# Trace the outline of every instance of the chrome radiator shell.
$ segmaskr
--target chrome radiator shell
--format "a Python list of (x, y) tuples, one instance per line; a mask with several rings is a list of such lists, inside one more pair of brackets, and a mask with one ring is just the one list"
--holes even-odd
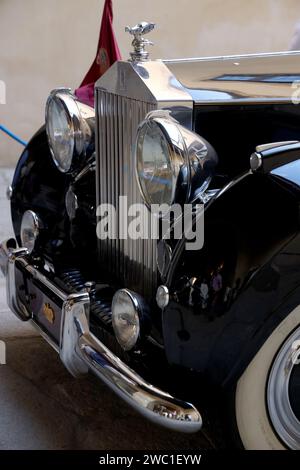
[[(139, 123), (144, 119), (148, 112), (157, 109), (166, 109), (171, 111), (173, 117), (188, 128), (192, 128), (192, 121), (193, 103), (190, 96), (184, 89), (161, 61), (139, 63), (117, 62), (97, 81), (95, 90), (96, 112), (96, 149), (97, 153), (96, 166), (96, 175), (97, 207), (101, 204), (110, 204), (114, 206), (118, 215), (120, 196), (127, 196), (128, 205), (139, 203), (143, 203), (135, 176), (135, 163), (132, 151)], [(156, 264), (157, 248), (157, 240), (143, 239), (134, 240), (118, 236), (119, 228), (117, 222), (116, 227), (117, 238), (111, 239), (99, 240), (99, 261), (101, 268), (105, 270), (109, 278), (115, 279), (120, 285), (131, 289), (148, 298), (152, 296), (157, 286), (157, 269)]]
[[(138, 187), (135, 183), (135, 175), (134, 162), (131, 156), (131, 148), (139, 122), (154, 108), (152, 104), (135, 100), (99, 90), (96, 96), (100, 103), (99, 118), (99, 152), (101, 156), (98, 167), (97, 176), (99, 183), (100, 201), (111, 204), (119, 211), (119, 196), (127, 195), (128, 206), (133, 203), (142, 203), (142, 201)], [(132, 289), (137, 292), (149, 293), (156, 282), (156, 271), (155, 267), (156, 253), (156, 240), (136, 240), (115, 238), (102, 240), (100, 244), (101, 261), (105, 266), (110, 274), (114, 275), (121, 283), (126, 283)], [(116, 227), (118, 233), (118, 223)]]

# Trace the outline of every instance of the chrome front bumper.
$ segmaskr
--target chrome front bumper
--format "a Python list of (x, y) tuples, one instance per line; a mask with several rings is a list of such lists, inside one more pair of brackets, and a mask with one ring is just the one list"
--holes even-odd
[[(90, 300), (89, 293), (84, 291), (75, 294), (69, 295), (64, 292), (45, 275), (35, 268), (29, 261), (27, 250), (23, 248), (16, 248), (16, 242), (12, 239), (0, 244), (0, 267), (7, 280), (7, 300), (10, 308), (18, 318), (24, 321), (29, 320), (37, 327), (42, 335), (58, 352), (62, 361), (71, 374), (76, 377), (86, 374), (89, 369), (102, 380), (123, 399), (145, 417), (155, 423), (173, 430), (188, 433), (196, 432), (201, 429), (202, 421), (199, 411), (191, 404), (177, 399), (165, 392), (148, 383), (114, 354), (97, 338), (91, 332), (89, 326), (89, 318)], [(33, 314), (19, 298), (15, 275), (16, 267), (16, 262), (21, 266), (24, 272), (58, 296), (62, 302), (61, 324), (59, 345), (53, 342), (44, 330), (39, 327), (33, 319)]]

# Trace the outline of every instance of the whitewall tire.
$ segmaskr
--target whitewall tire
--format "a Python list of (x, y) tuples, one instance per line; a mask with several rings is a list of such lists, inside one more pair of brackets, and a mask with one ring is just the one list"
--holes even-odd
[(295, 367), (300, 368), (300, 365), (294, 367), (291, 361), (291, 348), (300, 337), (300, 306), (298, 306), (273, 332), (251, 362), (237, 383), (235, 399), (235, 409), (238, 432), (243, 445), (245, 449), (269, 450), (274, 449), (295, 449), (300, 448), (300, 423), (293, 412), (288, 399), (289, 380), (288, 369), (288, 363), (291, 370)]

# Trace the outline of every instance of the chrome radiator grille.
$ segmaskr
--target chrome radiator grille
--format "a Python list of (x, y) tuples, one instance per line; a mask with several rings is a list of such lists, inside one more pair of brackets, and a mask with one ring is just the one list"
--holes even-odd
[[(138, 124), (145, 118), (146, 114), (156, 107), (152, 104), (132, 99), (97, 89), (96, 93), (97, 113), (97, 128), (98, 132), (97, 143), (97, 206), (102, 203), (112, 204), (119, 213), (119, 196), (127, 196), (128, 205), (142, 202), (136, 179), (132, 147), (135, 140)], [(127, 287), (147, 297), (151, 296), (157, 285), (156, 254), (157, 240), (142, 240), (120, 239), (117, 234), (117, 239), (99, 240), (100, 263), (111, 277), (118, 279), (123, 287)], [(115, 229), (118, 235), (119, 227), (118, 220)]]

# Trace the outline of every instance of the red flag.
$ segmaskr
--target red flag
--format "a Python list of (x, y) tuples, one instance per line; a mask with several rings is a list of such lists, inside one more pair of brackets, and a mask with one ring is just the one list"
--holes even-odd
[(121, 59), (121, 55), (115, 36), (113, 29), (113, 15), (112, 0), (105, 0), (102, 18), (100, 33), (96, 57), (79, 88), (74, 91), (79, 100), (93, 107), (94, 107), (94, 84), (114, 62)]

